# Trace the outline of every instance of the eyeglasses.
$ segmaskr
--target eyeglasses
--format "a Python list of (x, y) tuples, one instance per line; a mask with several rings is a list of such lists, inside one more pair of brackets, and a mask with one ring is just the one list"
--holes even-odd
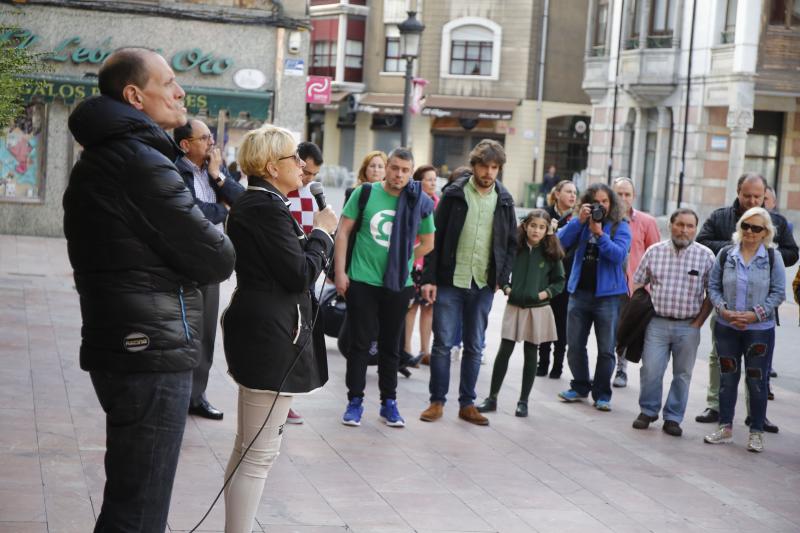
[(211, 134), (207, 134), (199, 137), (191, 138), (187, 139), (190, 141), (194, 141), (199, 140), (205, 142), (214, 142), (214, 136)]
[(284, 160), (287, 159), (294, 158), (295, 162), (295, 163), (299, 164), (304, 163), (303, 159), (301, 158), (297, 152), (294, 152), (296, 153), (290, 155), (279, 158), (278, 157), (278, 161)]
[(765, 230), (765, 226), (755, 225), (749, 224), (745, 222), (741, 222), (741, 227), (742, 231), (750, 231), (755, 234), (761, 233), (761, 232)]

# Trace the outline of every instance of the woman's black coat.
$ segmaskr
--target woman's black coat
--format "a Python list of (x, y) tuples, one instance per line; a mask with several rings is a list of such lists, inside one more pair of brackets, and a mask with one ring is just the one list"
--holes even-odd
[(281, 390), (287, 393), (305, 393), (321, 387), (328, 379), (327, 364), (324, 354), (315, 355), (311, 334), (312, 308), (309, 289), (322, 271), (333, 246), (333, 241), (323, 230), (315, 229), (307, 237), (290, 214), (287, 200), (278, 190), (260, 178), (250, 177), (250, 188), (233, 205), (227, 223), (226, 230), (237, 251), (236, 265), (237, 287), (222, 319), (225, 353), (230, 373), (237, 383), (252, 389), (278, 391), (284, 376), (299, 352), (300, 356)]

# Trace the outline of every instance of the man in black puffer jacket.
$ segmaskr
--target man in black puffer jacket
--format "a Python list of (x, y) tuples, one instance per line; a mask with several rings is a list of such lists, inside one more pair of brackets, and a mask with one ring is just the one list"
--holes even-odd
[(99, 71), (100, 96), (84, 100), (69, 117), (69, 128), (84, 150), (72, 171), (64, 199), (64, 227), (83, 319), (80, 368), (89, 371), (98, 399), (107, 416), (106, 482), (103, 505), (94, 531), (164, 532), (192, 384), (192, 368), (196, 365), (203, 334), (202, 321), (203, 301), (196, 286), (225, 280), (233, 270), (235, 257), (231, 242), (202, 215), (172, 162), (182, 153), (165, 130), (186, 123), (185, 94), (165, 60), (155, 52), (139, 48), (125, 48), (110, 55)]

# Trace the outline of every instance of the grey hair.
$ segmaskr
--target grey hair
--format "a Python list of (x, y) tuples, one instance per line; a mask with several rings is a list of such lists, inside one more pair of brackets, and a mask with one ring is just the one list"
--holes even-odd
[(732, 240), (734, 244), (739, 244), (742, 240), (743, 231), (741, 226), (743, 221), (754, 216), (760, 216), (764, 221), (764, 223), (766, 234), (761, 241), (768, 247), (775, 248), (778, 246), (774, 241), (776, 230), (771, 217), (768, 211), (762, 207), (755, 207), (749, 209), (741, 216), (737, 222), (735, 231), (732, 236)]
[(629, 184), (632, 188), (632, 189), (635, 195), (636, 191), (636, 188), (634, 183), (632, 179), (628, 177), (620, 176), (622, 177), (617, 177), (613, 182), (613, 186), (615, 186), (621, 183), (625, 183)]

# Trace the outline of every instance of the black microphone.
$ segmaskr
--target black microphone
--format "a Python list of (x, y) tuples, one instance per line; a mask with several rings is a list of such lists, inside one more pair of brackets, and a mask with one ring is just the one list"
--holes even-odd
[(310, 185), (309, 189), (311, 193), (315, 199), (317, 204), (320, 211), (324, 210), (327, 205), (324, 193), (323, 185), (319, 182), (314, 181)]

